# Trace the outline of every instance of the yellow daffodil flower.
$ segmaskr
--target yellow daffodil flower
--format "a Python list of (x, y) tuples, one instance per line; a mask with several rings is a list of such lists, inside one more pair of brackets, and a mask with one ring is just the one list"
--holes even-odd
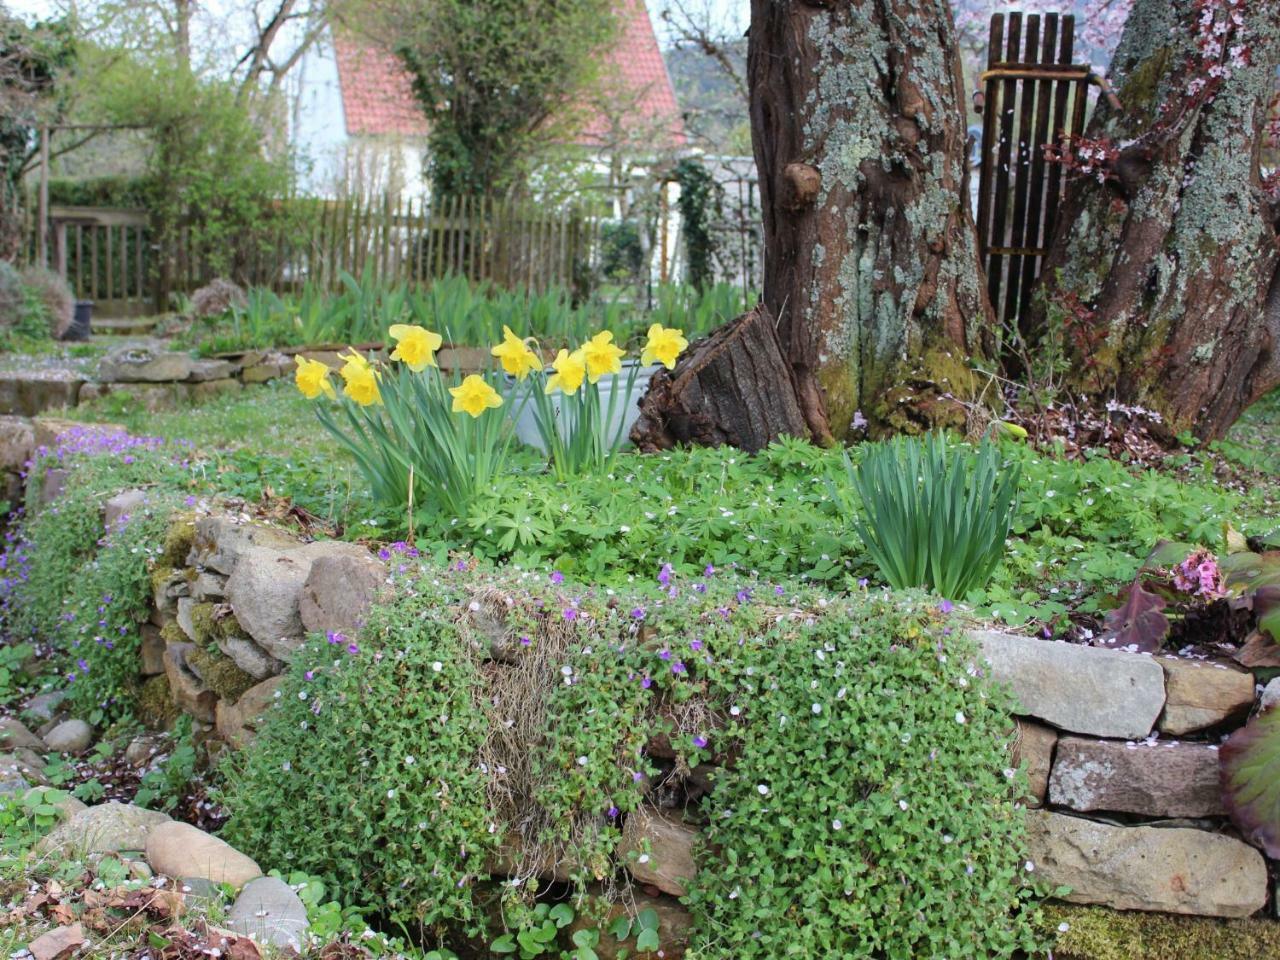
[(596, 383), (604, 374), (618, 374), (621, 370), (621, 360), (625, 352), (612, 343), (613, 335), (610, 331), (604, 331), (589, 340), (579, 348), (585, 362), (587, 377), (592, 384)]
[(305, 358), (300, 355), (296, 355), (295, 360), (297, 367), (295, 374), (295, 382), (298, 389), (307, 399), (317, 399), (322, 393), (330, 399), (336, 399), (336, 395), (333, 385), (329, 380), (330, 368), (322, 362)]
[(391, 359), (403, 362), (414, 372), (421, 372), (429, 366), (436, 366), (435, 353), (441, 346), (443, 342), (442, 336), (417, 325), (396, 324), (389, 327), (389, 333), (397, 342), (397, 346), (391, 355)]
[(582, 385), (586, 372), (586, 364), (581, 347), (571, 353), (561, 348), (552, 365), (554, 374), (546, 380), (545, 393), (550, 394), (559, 389), (567, 395), (573, 395)]
[(674, 328), (666, 328), (656, 323), (649, 328), (646, 344), (641, 357), (641, 363), (645, 365), (660, 363), (670, 369), (674, 368), (677, 358), (689, 345), (681, 330)]
[(383, 404), (378, 385), (379, 374), (371, 366), (366, 366), (362, 369), (357, 368), (348, 375), (344, 374), (345, 381), (344, 394), (361, 406), (368, 406), (374, 404)]
[(503, 400), (494, 388), (482, 377), (474, 373), (467, 376), (459, 386), (448, 388), (453, 397), (452, 412), (464, 412), (477, 419), (485, 410), (502, 406)]
[(361, 377), (372, 370), (369, 360), (352, 348), (349, 354), (338, 354), (338, 359), (343, 360), (344, 364), (339, 372), (344, 382), (349, 383), (353, 377)]
[(499, 359), (504, 371), (522, 381), (531, 373), (541, 369), (543, 365), (541, 360), (529, 346), (527, 342), (517, 337), (509, 327), (504, 325), (503, 329), (504, 339), (502, 343), (491, 348), (491, 355)]

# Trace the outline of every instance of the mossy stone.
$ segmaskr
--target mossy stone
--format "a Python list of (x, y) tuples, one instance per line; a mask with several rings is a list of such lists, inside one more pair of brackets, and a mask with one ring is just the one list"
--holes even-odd
[(209, 689), (215, 692), (221, 698), (233, 704), (247, 690), (260, 682), (241, 669), (229, 658), (216, 649), (196, 647), (187, 653), (187, 661)]
[(1258, 958), (1280, 956), (1280, 922), (1266, 919), (1220, 919), (1137, 912), (1120, 912), (1103, 908), (1054, 904), (1044, 907), (1043, 920), (1051, 931), (1058, 931), (1054, 956), (1060, 960), (1254, 960)]
[(149, 678), (142, 683), (137, 696), (137, 709), (139, 719), (150, 729), (169, 729), (177, 718), (178, 712), (172, 698), (167, 677), (162, 674)]

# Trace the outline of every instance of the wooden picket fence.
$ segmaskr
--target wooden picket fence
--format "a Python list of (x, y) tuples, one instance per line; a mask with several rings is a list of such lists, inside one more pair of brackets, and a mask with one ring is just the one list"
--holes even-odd
[(1012, 326), (1028, 314), (1034, 290), (1055, 231), (1065, 183), (1061, 164), (1048, 162), (1044, 150), (1084, 131), (1091, 84), (1101, 84), (1088, 65), (1074, 65), (1075, 16), (1011, 14), (996, 14), (991, 18), (987, 69), (983, 75), (985, 97), (977, 219), (980, 254), (986, 266), (989, 293), (998, 317)]
[(223, 273), (242, 283), (287, 292), (308, 283), (336, 289), (344, 272), (358, 277), (370, 272), (385, 283), (421, 283), (451, 273), (504, 286), (542, 290), (554, 285), (571, 287), (595, 267), (600, 253), (601, 215), (572, 208), (550, 209), (526, 200), (459, 197), (442, 198), (433, 203), (382, 198), (332, 201), (297, 197), (277, 202), (272, 214), (246, 235), (220, 239), (215, 250), (202, 248), (188, 226), (162, 241), (154, 237), (146, 210), (58, 207), (50, 209), (50, 265), (66, 278), (79, 298), (97, 301), (106, 315), (127, 315), (166, 309), (173, 293), (189, 293)]

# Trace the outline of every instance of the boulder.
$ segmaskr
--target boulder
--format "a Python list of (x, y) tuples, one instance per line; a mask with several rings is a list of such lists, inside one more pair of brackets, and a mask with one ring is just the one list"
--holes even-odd
[(249, 881), (238, 896), (227, 917), (226, 927), (238, 934), (251, 937), (257, 943), (301, 951), (309, 928), (305, 906), (291, 887), (278, 877), (263, 876)]
[(250, 639), (236, 635), (226, 636), (219, 635), (215, 640), (217, 648), (234, 662), (237, 667), (255, 679), (262, 680), (280, 673), (284, 666), (282, 662), (269, 655)]
[(210, 358), (193, 360), (189, 367), (188, 380), (195, 383), (214, 382), (233, 377), (239, 367), (230, 361), (225, 359)]
[(227, 594), (234, 615), (247, 634), (270, 654), (280, 660), (287, 660), (302, 642), (304, 630), (299, 611), (299, 599), (310, 570), (310, 562), (294, 552), (285, 553), (265, 547), (252, 547), (241, 555), (228, 581)]
[(91, 746), (94, 739), (93, 728), (85, 721), (73, 718), (60, 722), (42, 738), (50, 751), (59, 753), (78, 754), (83, 752)]
[(140, 629), (140, 671), (143, 677), (156, 676), (165, 672), (163, 656), (166, 645), (161, 629), (150, 623), (143, 623)]
[(86, 383), (80, 393), (80, 402), (85, 403), (111, 395), (121, 395), (129, 397), (145, 411), (154, 413), (172, 409), (189, 399), (193, 386), (180, 382), (137, 383), (118, 382), (107, 383)]
[(191, 595), (197, 602), (206, 602), (219, 601), (225, 598), (227, 577), (217, 573), (205, 570), (199, 573), (196, 578), (191, 584)]
[(82, 810), (55, 828), (41, 841), (39, 849), (45, 852), (73, 856), (145, 850), (150, 833), (159, 826), (171, 822), (166, 814), (129, 804), (111, 801)]
[(118, 527), (130, 517), (144, 507), (149, 498), (145, 490), (134, 489), (120, 492), (109, 498), (104, 505), (104, 525), (109, 531)]
[(42, 758), (29, 749), (19, 748), (12, 751), (0, 753), (0, 778), (8, 780), (21, 780), (29, 784), (45, 785), (48, 781), (44, 774), (45, 766)]
[(51, 368), (35, 370), (11, 371), (0, 374), (0, 415), (16, 415), (26, 417), (33, 417), (47, 410), (76, 406), (84, 380), (78, 373), (66, 369)]
[(237, 889), (263, 874), (255, 862), (220, 839), (212, 836), (186, 823), (171, 821), (155, 828), (147, 835), (146, 858), (154, 872), (176, 878), (198, 877), (219, 884), (225, 883)]
[(354, 634), (362, 624), (379, 590), (384, 586), (387, 576), (386, 566), (365, 550), (356, 555), (348, 552), (321, 555), (314, 559), (299, 598), (300, 620), (308, 632), (340, 631)]
[(188, 595), (176, 599), (176, 617), (178, 625), (185, 635), (194, 642), (202, 642), (203, 638), (198, 635), (193, 616), (193, 611), (197, 604), (196, 600)]
[(995, 680), (1009, 685), (1021, 706), (1020, 712), (1044, 721), (1060, 729), (1093, 736), (1139, 739), (1148, 736), (1165, 705), (1164, 672), (1153, 657), (988, 631), (973, 633)]
[(35, 447), (35, 433), (32, 421), (25, 417), (7, 416), (0, 416), (0, 470), (15, 472), (23, 470), (27, 462), (33, 455)]
[(1121, 742), (1065, 736), (1059, 740), (1049, 785), (1049, 800), (1053, 805), (1083, 812), (1104, 810), (1156, 817), (1199, 817), (1224, 816), (1219, 777), (1218, 746), (1214, 744), (1168, 741)]
[(185, 380), (191, 375), (194, 365), (193, 359), (188, 353), (165, 350), (160, 344), (134, 343), (126, 344), (109, 351), (99, 362), (97, 377), (99, 381), (127, 383), (144, 382), (168, 382)]
[(277, 676), (266, 680), (249, 689), (232, 704), (220, 700), (216, 713), (216, 727), (219, 737), (234, 747), (241, 747), (251, 739), (264, 712), (276, 701), (283, 678)]
[(1038, 806), (1043, 804), (1047, 793), (1054, 749), (1058, 739), (1057, 732), (1051, 728), (1025, 719), (1017, 719), (1016, 724), (1016, 737), (1012, 747), (1011, 765), (1018, 767), (1025, 764), (1030, 790), (1028, 801), (1029, 805)]
[(24, 703), (23, 709), (25, 713), (38, 720), (47, 721), (52, 719), (61, 703), (65, 700), (66, 695), (65, 691), (57, 690), (34, 695)]
[(686, 896), (688, 883), (694, 876), (697, 868), (691, 850), (698, 836), (698, 831), (652, 807), (642, 807), (625, 820), (619, 850), (619, 858), (638, 882), (656, 887), (663, 892), (679, 897)]
[(1160, 657), (1157, 661), (1164, 670), (1166, 678), (1166, 707), (1159, 721), (1159, 730), (1178, 737), (1210, 728), (1246, 716), (1254, 702), (1255, 686), (1252, 674), (1234, 665), (1219, 661), (1202, 661), (1171, 657)]
[(0, 719), (0, 752), (7, 752), (20, 748), (30, 749), (39, 752), (43, 752), (48, 749), (44, 741), (33, 733), (18, 718), (6, 717)]
[(32, 786), (25, 778), (16, 773), (7, 773), (0, 769), (0, 806), (11, 797), (26, 793)]
[(301, 541), (285, 531), (261, 523), (241, 522), (229, 515), (202, 517), (196, 521), (193, 549), (188, 561), (229, 577), (242, 555), (254, 547), (266, 547), (281, 551), (296, 549), (301, 546)]
[(47, 506), (59, 498), (66, 487), (70, 474), (68, 470), (61, 468), (46, 468), (40, 478), (39, 502), (41, 506)]
[(192, 384), (190, 394), (192, 399), (196, 401), (204, 401), (228, 394), (238, 393), (245, 388), (238, 379), (232, 378), (205, 381)]
[[(638, 888), (631, 891), (625, 902), (605, 901), (602, 891), (596, 888), (592, 895), (601, 903), (608, 903), (602, 919), (588, 911), (581, 911), (567, 929), (570, 937), (580, 930), (599, 930), (599, 941), (593, 949), (599, 960), (616, 960), (624, 950), (627, 956), (645, 958), (660, 957), (664, 960), (680, 960), (686, 955), (692, 927), (692, 918), (688, 910), (676, 900), (665, 896), (651, 896)], [(659, 952), (637, 954), (635, 935), (619, 942), (609, 930), (617, 919), (624, 916), (634, 920), (640, 913), (652, 910), (658, 917)]]
[(203, 723), (213, 724), (218, 696), (209, 689), (187, 663), (187, 654), (195, 648), (193, 644), (177, 643), (168, 645), (163, 656), (166, 676), (174, 704), (182, 711)]
[(1265, 906), (1268, 884), (1265, 860), (1257, 850), (1231, 837), (1197, 829), (1144, 826), (1115, 826), (1048, 811), (1028, 811), (1029, 860), (1041, 881), (1051, 888), (1065, 886), (1071, 889), (1063, 898), (1074, 903), (1098, 904), (1122, 910), (1141, 910), (1214, 917), (1247, 917)]
[(137, 767), (146, 765), (155, 756), (161, 752), (162, 746), (161, 741), (153, 736), (142, 736), (132, 739), (124, 752), (124, 758), (127, 763)]

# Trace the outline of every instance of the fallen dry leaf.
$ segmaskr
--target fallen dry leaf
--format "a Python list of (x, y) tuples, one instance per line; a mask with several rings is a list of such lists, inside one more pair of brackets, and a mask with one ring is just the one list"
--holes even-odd
[(29, 944), (28, 949), (35, 960), (59, 960), (86, 943), (82, 926), (79, 922), (66, 926), (59, 927), (44, 934)]

